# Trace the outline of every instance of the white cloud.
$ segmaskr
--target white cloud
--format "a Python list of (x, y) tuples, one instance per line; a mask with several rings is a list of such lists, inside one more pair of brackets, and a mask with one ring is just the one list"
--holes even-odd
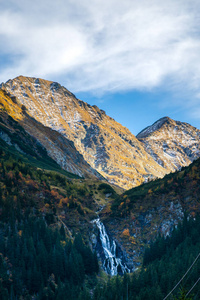
[(191, 0), (170, 0), (166, 1), (128, 0), (123, 1), (115, 0), (84, 0), (80, 1), (64, 0), (53, 1), (25, 0), (17, 1), (8, 0), (1, 9), (0, 14), (1, 25), (0, 30), (0, 36), (2, 43), (0, 54), (7, 54), (12, 58), (13, 64), (1, 66), (0, 82), (21, 74), (31, 76), (35, 76), (50, 79), (65, 77), (66, 86), (74, 92), (81, 91), (88, 91), (96, 93), (102, 93), (136, 89), (151, 89), (166, 84), (172, 87), (182, 86), (195, 92), (199, 90), (200, 84), (200, 26), (199, 22), (200, 6), (199, 1)]

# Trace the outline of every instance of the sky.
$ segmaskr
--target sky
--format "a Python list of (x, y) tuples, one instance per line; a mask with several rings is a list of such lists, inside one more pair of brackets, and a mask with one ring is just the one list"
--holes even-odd
[(92, 105), (97, 105), (117, 121), (129, 128), (131, 132), (135, 134), (161, 117), (168, 116), (176, 120), (187, 122), (200, 129), (200, 0), (194, 0), (95, 0), (91, 1), (87, 0), (19, 0), (0, 0), (0, 82), (5, 82), (20, 75), (41, 78), (58, 82), (72, 92), (80, 99)]

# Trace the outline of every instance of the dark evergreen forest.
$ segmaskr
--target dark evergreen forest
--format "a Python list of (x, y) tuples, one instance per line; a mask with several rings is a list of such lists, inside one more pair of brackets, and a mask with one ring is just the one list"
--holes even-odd
[[(13, 299), (34, 299), (47, 299), (85, 299), (90, 298), (89, 293), (90, 288), (94, 286), (99, 268), (96, 253), (93, 253), (90, 247), (85, 242), (80, 234), (76, 234), (74, 239), (67, 238), (63, 222), (60, 227), (56, 213), (56, 207), (63, 198), (49, 186), (52, 182), (56, 185), (65, 187), (66, 191), (69, 196), (73, 193), (75, 186), (63, 177), (56, 173), (46, 173), (26, 163), (20, 158), (16, 158), (8, 153), (0, 149), (1, 160), (0, 177), (0, 299), (4, 300)], [(84, 213), (76, 202), (74, 197), (65, 199), (68, 210), (75, 210)]]
[(132, 274), (126, 274), (125, 276), (121, 277), (110, 278), (105, 285), (98, 285), (95, 290), (94, 299), (103, 300), (103, 299), (112, 300), (119, 300), (123, 299), (136, 300), (157, 300), (164, 299), (180, 280), (195, 260), (198, 257), (198, 258), (193, 266), (185, 277), (173, 292), (167, 299), (188, 299), (200, 299), (200, 283), (199, 281), (189, 294), (188, 293), (193, 286), (198, 281), (200, 274), (200, 259), (199, 255), (200, 251), (200, 216), (197, 216), (196, 219), (185, 217), (183, 222), (179, 224), (177, 228), (173, 230), (172, 235), (166, 238), (160, 236), (155, 241), (151, 243), (150, 247), (145, 249), (142, 268)]
[[(57, 207), (61, 206), (61, 198), (51, 187), (52, 182), (66, 190), (68, 198), (62, 198), (62, 206), (66, 204), (68, 211), (76, 211), (76, 214), (85, 215), (85, 211), (79, 202), (78, 194), (86, 194), (85, 190), (77, 191), (77, 187), (70, 181), (56, 173), (46, 173), (24, 162), (21, 158), (16, 158), (0, 148), (0, 279), (0, 300), (7, 300), (52, 299), (59, 300), (65, 299), (116, 300), (159, 300), (164, 298), (184, 275), (198, 256), (200, 247), (200, 217), (185, 216), (184, 220), (173, 231), (170, 237), (165, 238), (160, 236), (147, 247), (144, 253), (143, 264), (134, 273), (121, 276), (109, 277), (100, 271), (96, 254), (91, 249), (85, 236), (74, 234), (74, 240), (66, 235), (66, 229), (64, 223), (60, 223), (57, 217)], [(198, 258), (189, 272), (173, 292), (167, 299), (200, 299), (199, 284), (198, 280), (200, 272), (200, 258)]]

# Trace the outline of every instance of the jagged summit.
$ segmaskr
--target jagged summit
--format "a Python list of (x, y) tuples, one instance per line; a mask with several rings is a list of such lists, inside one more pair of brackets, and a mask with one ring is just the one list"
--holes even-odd
[(181, 168), (183, 166), (189, 165), (193, 160), (197, 159), (200, 155), (200, 130), (197, 129), (189, 124), (184, 122), (176, 121), (168, 117), (164, 117), (155, 122), (153, 125), (149, 126), (142, 131), (136, 137), (143, 143), (146, 150), (158, 163), (166, 169), (170, 171), (174, 171)]
[[(39, 83), (48, 83), (50, 84), (54, 82), (49, 80), (48, 80), (37, 77), (33, 77), (21, 75), (18, 76), (13, 79), (11, 79), (7, 80), (5, 84), (9, 83), (10, 82), (23, 81), (21, 82), (26, 81), (35, 82), (36, 84)], [(57, 83), (57, 84), (61, 85), (58, 83)]]
[[(46, 150), (49, 156), (61, 166), (65, 170), (74, 174), (78, 175), (82, 177), (93, 178), (97, 179), (98, 178), (102, 179), (102, 177), (96, 170), (92, 169), (90, 165), (85, 161), (83, 157), (76, 149), (73, 142), (69, 140), (63, 136), (59, 133), (45, 126), (23, 111), (23, 106), (19, 102), (14, 96), (10, 96), (7, 92), (0, 89), (0, 107), (4, 109), (2, 109), (0, 118), (1, 120), (0, 137), (4, 140), (10, 145), (12, 144), (18, 150), (26, 155), (26, 150), (29, 151), (31, 147), (34, 151), (34, 146), (27, 142), (30, 140), (26, 137), (30, 135), (36, 139), (35, 141), (42, 145)], [(22, 126), (28, 134), (21, 137), (19, 139), (15, 137), (18, 135), (18, 128)], [(6, 123), (8, 118), (13, 119), (14, 126), (9, 128), (10, 125)], [(10, 131), (13, 138), (15, 142), (11, 144), (11, 140), (6, 131)], [(22, 142), (20, 142), (21, 139), (27, 140), (26, 144), (27, 150), (24, 146)]]
[(44, 125), (58, 132), (66, 138), (74, 142), (75, 147), (88, 163), (110, 182), (127, 189), (136, 186), (150, 178), (161, 177), (165, 175), (165, 170), (155, 162), (153, 158), (145, 151), (143, 146), (133, 134), (126, 128), (111, 118), (102, 110), (96, 106), (92, 106), (78, 99), (69, 91), (64, 87), (51, 81), (28, 77), (20, 76), (12, 80), (7, 81), (3, 86), (8, 92), (16, 97), (18, 102), (25, 106), (28, 114)]
[(9, 79), (6, 83), (1, 83), (0, 88), (4, 87), (4, 88), (8, 85), (10, 86), (12, 91), (16, 90), (16, 84), (24, 85), (26, 86), (33, 85), (36, 89), (39, 85), (40, 86), (44, 88), (49, 88), (53, 91), (55, 91), (64, 88), (66, 93), (67, 92), (69, 95), (73, 95), (75, 98), (75, 95), (65, 88), (60, 84), (57, 82), (52, 81), (35, 77), (31, 77), (20, 75), (13, 79)]
[(166, 116), (164, 117), (163, 117), (158, 120), (151, 125), (147, 127), (137, 134), (136, 137), (140, 139), (141, 138), (143, 138), (149, 136), (149, 135), (157, 130), (158, 130), (164, 125), (162, 124), (169, 123), (167, 124), (172, 123), (175, 121), (173, 120), (167, 116)]
[[(63, 137), (73, 142), (77, 150), (84, 158), (88, 164), (110, 182), (126, 189), (133, 187), (156, 177), (163, 177), (165, 174), (187, 165), (200, 156), (200, 131), (189, 124), (173, 120), (167, 116), (160, 119), (140, 132), (136, 137), (125, 127), (118, 123), (97, 106), (92, 106), (85, 102), (78, 99), (68, 90), (58, 83), (38, 78), (20, 76), (1, 85), (12, 97), (16, 97), (18, 104), (26, 108), (26, 113), (47, 128), (59, 133)], [(31, 135), (36, 135), (37, 132), (32, 131)], [(49, 152), (53, 151), (49, 148)]]

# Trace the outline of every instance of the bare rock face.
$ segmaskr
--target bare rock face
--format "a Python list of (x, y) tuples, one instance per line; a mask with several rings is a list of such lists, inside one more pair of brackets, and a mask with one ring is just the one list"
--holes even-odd
[[(14, 99), (14, 103), (12, 97), (10, 97), (8, 93), (0, 89), (0, 122), (1, 120), (0, 138), (4, 140), (7, 144), (12, 145), (20, 152), (26, 154), (26, 150), (30, 149), (37, 154), (39, 154), (37, 150), (37, 143), (45, 148), (49, 157), (56, 161), (61, 167), (67, 171), (82, 177), (88, 177), (96, 179), (102, 179), (102, 176), (95, 170), (85, 161), (83, 157), (76, 149), (72, 141), (69, 140), (60, 133), (45, 126), (28, 115), (25, 108)], [(8, 131), (14, 135), (18, 134), (19, 140), (13, 144), (10, 138), (6, 132)], [(27, 134), (23, 133), (20, 137), (18, 128), (20, 125), (26, 130)], [(11, 126), (8, 121), (10, 116), (13, 120)], [(21, 149), (21, 145), (20, 141), (22, 141), (26, 146)], [(29, 135), (35, 138), (34, 142), (30, 139)]]
[[(40, 79), (20, 76), (1, 85), (12, 95), (14, 95), (29, 115), (45, 126), (58, 132), (64, 137), (73, 142), (76, 148), (90, 166), (97, 171), (110, 182), (126, 189), (136, 186), (149, 179), (157, 177), (163, 177), (166, 171), (162, 166), (158, 164), (144, 148), (143, 144), (126, 128), (108, 116), (96, 106), (92, 106), (78, 99), (68, 90), (57, 83)], [(36, 136), (36, 133), (31, 133)]]
[(159, 165), (165, 168), (167, 172), (175, 171), (179, 169), (183, 166), (187, 166), (188, 165), (200, 156), (200, 130), (199, 130), (187, 123), (172, 120), (168, 117), (164, 117), (156, 122), (152, 125), (146, 128), (137, 135), (138, 140), (142, 142), (144, 146), (146, 151), (150, 154)]
[[(92, 106), (78, 99), (69, 91), (57, 83), (41, 79), (20, 76), (1, 85), (21, 107), (23, 113), (37, 121), (37, 126), (30, 125), (30, 122), (25, 117), (21, 122), (25, 129), (41, 142), (51, 156), (65, 169), (70, 166), (70, 160), (65, 165), (65, 143), (71, 141), (79, 153), (90, 166), (91, 173), (95, 170), (110, 182), (125, 189), (129, 189), (149, 180), (157, 177), (161, 177), (170, 172), (178, 170), (183, 166), (189, 165), (192, 161), (200, 156), (200, 130), (197, 129), (186, 123), (175, 121), (167, 117), (164, 117), (142, 131), (136, 137), (127, 129), (113, 119), (107, 116), (105, 112), (96, 106)], [(78, 159), (71, 158), (72, 170), (78, 168)], [(45, 136), (54, 135), (54, 141), (47, 142)], [(45, 126), (46, 130), (42, 129), (41, 125)], [(69, 154), (71, 150), (69, 145), (68, 150)], [(53, 133), (50, 134), (50, 129)]]

